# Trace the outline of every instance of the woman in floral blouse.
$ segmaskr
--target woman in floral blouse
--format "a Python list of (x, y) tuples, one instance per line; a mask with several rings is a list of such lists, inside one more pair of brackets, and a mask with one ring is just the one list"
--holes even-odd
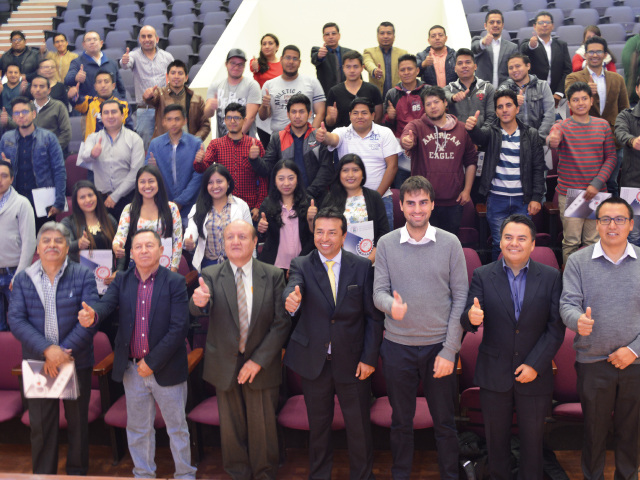
[[(176, 273), (180, 263), (182, 251), (182, 225), (180, 213), (176, 204), (168, 200), (162, 176), (157, 167), (152, 165), (145, 165), (139, 169), (136, 179), (137, 186), (132, 203), (125, 206), (120, 218), (117, 231), (113, 243), (113, 250), (117, 258), (129, 257), (131, 238), (136, 231), (141, 229), (154, 230), (163, 238), (172, 238), (172, 248), (170, 261), (167, 267)], [(131, 224), (136, 225), (136, 229), (130, 228)], [(169, 256), (169, 251), (162, 254)]]

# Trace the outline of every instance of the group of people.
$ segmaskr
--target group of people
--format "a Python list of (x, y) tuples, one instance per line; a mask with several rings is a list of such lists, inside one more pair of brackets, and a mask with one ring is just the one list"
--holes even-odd
[[(429, 47), (415, 56), (394, 46), (395, 28), (385, 21), (377, 29), (378, 46), (358, 52), (341, 46), (338, 24), (323, 25), (323, 45), (310, 51), (317, 78), (298, 74), (302, 54), (296, 45), (281, 46), (273, 33), (262, 36), (259, 57), (248, 62), (254, 78), (244, 77), (247, 53), (234, 47), (226, 57), (227, 76), (212, 83), (204, 100), (187, 87), (187, 66), (157, 46), (158, 36), (151, 26), (141, 28), (138, 47), (115, 62), (104, 56), (98, 32), (86, 32), (80, 56), (68, 52), (64, 34), (53, 38), (57, 52), (29, 49), (21, 32), (11, 32), (12, 50), (3, 56), (0, 66), (11, 83), (4, 86), (0, 170), (0, 229), (17, 242), (0, 251), (0, 290), (9, 302), (8, 321), (2, 308), (0, 330), (9, 328), (23, 344), (23, 357), (45, 361), (45, 372), (55, 376), (59, 365), (74, 360), (80, 386), (80, 399), (64, 401), (69, 429), (68, 475), (88, 473), (88, 409), (93, 335), (119, 314), (112, 379), (123, 382), (127, 401), (127, 435), (136, 478), (155, 476), (154, 407), (156, 401), (167, 425), (177, 478), (194, 478), (185, 413), (189, 314), (210, 316), (203, 377), (216, 387), (224, 469), (235, 479), (274, 479), (279, 463), (276, 412), (283, 363), (301, 376), (310, 429), (310, 478), (330, 478), (332, 463), (331, 427), (336, 393), (345, 418), (352, 478), (373, 480), (373, 454), (369, 411), (370, 379), (380, 356), (392, 410), (391, 442), (394, 478), (409, 478), (413, 457), (413, 423), (417, 386), (422, 381), (435, 429), (441, 478), (458, 478), (455, 366), (464, 330), (472, 333), (485, 323), (475, 374), (485, 418), (492, 478), (507, 478), (510, 470), (509, 441), (514, 406), (519, 413), (522, 478), (542, 479), (542, 432), (553, 388), (551, 361), (563, 342), (565, 326), (576, 332), (578, 385), (585, 418), (583, 469), (585, 476), (600, 476), (604, 465), (604, 442), (613, 411), (618, 473), (626, 478), (637, 472), (639, 402), (631, 392), (638, 379), (640, 320), (619, 292), (606, 288), (617, 275), (633, 286), (640, 277), (636, 263), (640, 234), (630, 205), (615, 195), (598, 206), (595, 220), (564, 217), (567, 189), (584, 189), (587, 200), (608, 189), (617, 194), (617, 172), (623, 159), (620, 187), (640, 187), (634, 159), (640, 149), (640, 113), (630, 109), (624, 79), (609, 69), (607, 42), (596, 34), (584, 41), (585, 68), (572, 74), (566, 44), (552, 37), (553, 16), (541, 11), (534, 21), (534, 35), (518, 47), (503, 36), (503, 14), (495, 9), (486, 14), (487, 35), (456, 51), (447, 46), (446, 28), (435, 25), (428, 32)], [(564, 230), (564, 274), (530, 259), (537, 233), (531, 218), (539, 212), (545, 195), (545, 148), (558, 148), (558, 199)], [(459, 232), (464, 206), (476, 195), (486, 199), (495, 262), (475, 270), (470, 288)], [(57, 473), (58, 408), (56, 400), (28, 399), (34, 473)], [(65, 211), (64, 125), (71, 106), (83, 116), (84, 140), (76, 162), (91, 174), (73, 187), (71, 214), (58, 223), (51, 220)], [(78, 264), (82, 251), (113, 250), (112, 275), (103, 281), (108, 287), (100, 298), (93, 273)], [(372, 248), (359, 256), (343, 249), (349, 224), (373, 222)], [(190, 300), (178, 269), (183, 255), (202, 278)], [(133, 69), (136, 108), (126, 102), (118, 68)], [(405, 226), (395, 229), (391, 186), (398, 188)], [(556, 106), (566, 97), (572, 115), (556, 124)], [(36, 189), (53, 189), (53, 202), (43, 210)], [(205, 148), (212, 115), (218, 116), (214, 137)], [(61, 100), (54, 100), (52, 85), (60, 85)]]

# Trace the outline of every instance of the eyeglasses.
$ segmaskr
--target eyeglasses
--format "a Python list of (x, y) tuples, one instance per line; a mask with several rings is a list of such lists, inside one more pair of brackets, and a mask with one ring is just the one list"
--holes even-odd
[(299, 61), (299, 59), (298, 57), (286, 56), (281, 58), (286, 61), (291, 61), (295, 62)]
[(30, 114), (32, 112), (29, 110), (24, 110), (20, 111), (14, 111), (13, 110), (12, 115), (17, 117), (20, 116), (26, 116)]
[(226, 116), (225, 119), (226, 120), (230, 122), (237, 122), (241, 121), (243, 117), (239, 116)]
[(544, 26), (554, 25), (553, 24), (553, 23), (549, 21), (539, 21), (538, 20), (537, 25)]
[(229, 62), (229, 65), (233, 68), (244, 68), (245, 66), (245, 62), (238, 63), (234, 62)]
[(19, 43), (25, 41), (22, 37), (16, 37), (18, 38), (11, 39), (11, 43)]
[(603, 225), (609, 225), (613, 219), (616, 225), (624, 225), (629, 218), (628, 217), (618, 216), (614, 218), (606, 216), (596, 219)]
[(593, 56), (600, 56), (604, 54), (605, 52), (602, 50), (591, 50), (593, 51), (588, 51), (587, 50), (586, 55)]

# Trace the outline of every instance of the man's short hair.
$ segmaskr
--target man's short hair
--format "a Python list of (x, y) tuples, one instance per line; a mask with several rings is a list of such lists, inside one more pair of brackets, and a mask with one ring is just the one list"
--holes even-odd
[(320, 209), (314, 218), (313, 223), (313, 231), (315, 232), (316, 221), (321, 218), (326, 218), (330, 219), (335, 218), (339, 219), (343, 222), (341, 227), (343, 236), (347, 231), (347, 221), (345, 216), (343, 212), (334, 207), (326, 207)]
[(85, 32), (83, 38), (83, 42), (87, 35), (91, 33), (95, 33), (98, 37), (98, 40), (101, 41), (101, 36), (99, 32), (95, 30), (90, 30)]
[(332, 22), (327, 22), (322, 28), (322, 32), (324, 35), (324, 31), (326, 28), (335, 27), (338, 33), (340, 32), (339, 27), (336, 23)]
[(49, 58), (45, 58), (41, 60), (40, 60), (38, 64), (38, 70), (42, 65), (44, 63), (49, 62), (53, 62), (53, 63), (55, 67), (55, 61), (53, 59)]
[(285, 46), (282, 52), (282, 56), (284, 56), (286, 51), (289, 50), (291, 50), (297, 52), (299, 57), (301, 56), (301, 53), (298, 47), (294, 45), (289, 45)]
[(550, 12), (546, 11), (543, 10), (543, 11), (538, 12), (534, 18), (533, 22), (534, 24), (538, 22), (539, 17), (543, 16), (547, 16), (551, 19), (551, 23), (554, 24), (554, 18), (552, 14)]
[(506, 226), (510, 223), (524, 224), (529, 227), (531, 234), (531, 238), (535, 241), (537, 231), (534, 223), (530, 217), (526, 215), (520, 214), (513, 214), (506, 218), (502, 223), (500, 229), (500, 237), (502, 237), (503, 232)]
[(24, 40), (26, 40), (26, 38), (23, 32), (19, 30), (15, 30), (11, 32), (10, 36), (10, 40), (14, 38), (13, 37), (17, 35), (21, 37)]
[(570, 100), (573, 95), (578, 92), (583, 92), (587, 93), (589, 97), (593, 96), (591, 88), (587, 83), (583, 82), (574, 82), (567, 90), (567, 99)]
[(439, 25), (434, 25), (429, 29), (428, 33), (428, 37), (429, 37), (432, 30), (437, 29), (442, 29), (444, 33), (445, 37), (447, 34), (446, 35), (446, 30), (443, 26)]
[(498, 99), (505, 97), (509, 97), (514, 103), (514, 105), (518, 106), (517, 96), (515, 92), (508, 88), (506, 88), (495, 92), (494, 97), (494, 107), (497, 108)]
[(107, 75), (110, 77), (111, 81), (111, 83), (115, 83), (115, 78), (113, 73), (112, 72), (105, 69), (99, 69), (96, 74), (95, 76), (96, 82), (99, 75)]
[(143, 229), (145, 228), (137, 230), (132, 236), (131, 239), (131, 244), (133, 244), (133, 241), (138, 235), (147, 233), (151, 233), (154, 237), (158, 243), (159, 247), (160, 246), (162, 245), (162, 241), (160, 236), (155, 230), (149, 229)]
[(179, 111), (184, 119), (185, 117), (186, 119), (186, 112), (185, 107), (179, 104), (171, 104), (166, 106), (163, 113), (163, 117), (166, 117), (167, 114), (174, 111)]
[(377, 33), (379, 33), (380, 26), (381, 27), (391, 27), (392, 29), (392, 31), (395, 35), (395, 27), (391, 22), (385, 21), (383, 22), (381, 22), (377, 29)]
[(8, 168), (9, 172), (10, 178), (13, 178), (14, 176), (14, 170), (11, 163), (8, 161), (0, 160), (0, 167), (4, 167)]
[(457, 62), (458, 58), (461, 56), (470, 56), (474, 64), (476, 63), (475, 57), (473, 53), (470, 49), (466, 48), (461, 48), (457, 50), (455, 57), (455, 61)]
[(53, 40), (55, 43), (55, 39), (60, 36), (63, 36), (64, 40), (68, 42), (68, 38), (67, 38), (66, 34), (62, 33), (57, 33), (53, 36)]
[(434, 96), (438, 97), (442, 102), (446, 101), (446, 97), (445, 92), (443, 88), (436, 85), (432, 85), (423, 89), (420, 95), (423, 103), (425, 102), (426, 98), (430, 96)]
[(21, 68), (19, 64), (15, 62), (10, 62), (6, 67), (7, 72), (10, 67), (14, 67), (21, 71)]
[(168, 64), (167, 69), (167, 74), (171, 72), (170, 71), (173, 67), (182, 68), (184, 71), (186, 76), (187, 72), (188, 73), (186, 64), (181, 60), (177, 59)]
[(627, 208), (630, 220), (633, 220), (634, 216), (633, 208), (629, 204), (627, 201), (622, 198), (618, 197), (609, 197), (603, 201), (597, 206), (595, 214), (597, 220), (600, 218), (599, 214), (601, 209), (603, 205), (609, 204), (614, 205), (625, 205)]
[(301, 93), (296, 93), (290, 97), (288, 101), (286, 107), (288, 113), (293, 105), (300, 103), (304, 104), (305, 108), (306, 108), (307, 112), (311, 113), (311, 103), (309, 98), (305, 94)]
[(240, 113), (241, 117), (244, 119), (246, 115), (246, 108), (240, 104), (235, 102), (228, 104), (224, 111), (225, 115), (226, 116), (228, 112), (236, 112)]
[(45, 81), (47, 85), (48, 88), (50, 88), (50, 82), (47, 78), (40, 75), (36, 75), (32, 80), (31, 82), (32, 84), (35, 79), (40, 79)]
[(355, 59), (359, 61), (362, 66), (363, 64), (363, 58), (361, 54), (357, 51), (353, 50), (350, 50), (342, 55), (342, 64), (344, 65), (347, 59), (348, 60), (353, 60)]
[(408, 53), (403, 55), (398, 58), (398, 69), (400, 64), (400, 63), (404, 61), (410, 61), (414, 63), (417, 68), (418, 64), (417, 57), (414, 55)]
[(607, 41), (602, 37), (598, 36), (593, 36), (584, 42), (585, 56), (588, 46), (595, 43), (595, 44), (599, 44), (603, 46), (603, 50), (606, 54), (608, 51), (608, 46)]
[(374, 113), (375, 109), (375, 105), (373, 103), (369, 98), (363, 97), (355, 97), (351, 102), (349, 106), (349, 113), (351, 113), (356, 106), (360, 104), (367, 106), (370, 112), (370, 113)]
[(513, 59), (521, 59), (524, 64), (526, 65), (530, 65), (530, 59), (526, 54), (518, 53), (514, 53), (509, 57), (508, 62), (512, 60)]
[(18, 104), (26, 104), (31, 112), (35, 111), (35, 107), (31, 101), (25, 96), (18, 96), (13, 99), (10, 104), (12, 109)]
[(433, 202), (435, 198), (435, 191), (431, 183), (423, 176), (418, 175), (416, 176), (412, 176), (407, 179), (403, 183), (400, 188), (399, 197), (401, 203), (403, 203), (404, 199), (406, 193), (415, 193), (420, 191), (424, 191), (428, 195), (429, 199)]
[(114, 99), (110, 99), (101, 103), (100, 108), (101, 115), (105, 106), (106, 105), (112, 104), (116, 104), (118, 107), (122, 115), (123, 114), (124, 116), (124, 105)]
[(60, 233), (64, 238), (66, 242), (67, 246), (70, 246), (70, 233), (64, 224), (53, 221), (48, 221), (41, 227), (37, 235), (37, 243), (39, 244), (41, 238), (44, 233), (51, 231), (55, 231)]
[(498, 9), (493, 9), (489, 11), (488, 11), (485, 17), (485, 23), (489, 22), (488, 21), (489, 16), (493, 14), (500, 15), (502, 20), (502, 23), (504, 23), (504, 17), (502, 12)]

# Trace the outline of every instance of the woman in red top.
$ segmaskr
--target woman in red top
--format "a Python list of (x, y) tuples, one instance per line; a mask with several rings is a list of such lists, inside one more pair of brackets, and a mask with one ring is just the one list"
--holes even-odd
[[(274, 34), (268, 33), (262, 37), (260, 52), (258, 60), (254, 57), (250, 62), (250, 68), (253, 73), (255, 79), (259, 84), (261, 88), (266, 81), (282, 75), (282, 65), (277, 59), (276, 54), (279, 48), (279, 40)], [(257, 115), (256, 120), (257, 129), (259, 137), (265, 149), (267, 148), (270, 140), (271, 131), (269, 125), (271, 120), (261, 121)]]
[[(585, 28), (583, 38), (583, 43), (576, 52), (572, 60), (572, 71), (575, 72), (583, 70), (586, 66), (584, 42), (594, 36), (602, 36), (599, 28), (593, 24)], [(607, 54), (604, 60), (603, 64), (606, 69), (611, 72), (618, 73), (615, 64), (616, 60), (607, 48)]]

